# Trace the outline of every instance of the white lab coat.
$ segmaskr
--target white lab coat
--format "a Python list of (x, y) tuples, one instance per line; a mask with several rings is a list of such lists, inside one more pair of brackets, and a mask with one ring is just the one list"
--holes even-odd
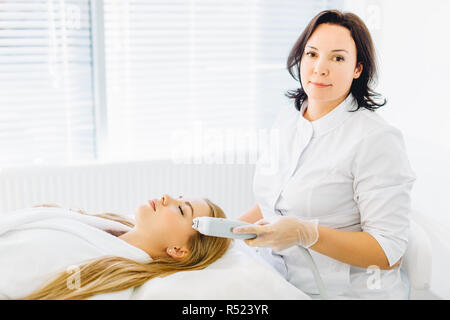
[[(303, 104), (300, 112), (290, 105), (279, 112), (271, 131), (273, 140), (263, 152), (256, 165), (254, 180), (254, 194), (264, 216), (287, 215), (305, 219), (319, 219), (319, 225), (346, 231), (363, 231), (372, 235), (380, 244), (392, 266), (401, 258), (407, 248), (409, 228), (409, 216), (411, 209), (410, 193), (416, 177), (410, 166), (401, 132), (384, 120), (376, 113), (363, 108), (355, 112), (347, 112), (356, 109), (356, 101), (351, 93), (341, 104), (320, 119), (311, 122), (304, 118), (303, 114), (307, 107), (307, 101)], [(334, 298), (403, 299), (406, 295), (406, 284), (402, 281), (399, 268), (391, 270), (376, 270), (354, 267), (310, 250), (323, 279), (329, 295)], [(267, 248), (259, 251), (291, 283), (310, 295), (319, 294), (313, 276), (297, 246), (277, 253)]]

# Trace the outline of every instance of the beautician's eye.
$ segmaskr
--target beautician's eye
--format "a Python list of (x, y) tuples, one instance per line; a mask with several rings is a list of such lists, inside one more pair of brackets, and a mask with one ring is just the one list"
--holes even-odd
[(184, 216), (184, 214), (181, 208), (181, 206), (177, 207), (179, 208), (182, 215)]
[(306, 52), (306, 56), (307, 55), (311, 57), (315, 56), (315, 53), (313, 52), (308, 51), (310, 52)]
[(338, 62), (346, 60), (344, 58), (340, 56), (336, 56), (335, 58), (340, 59), (342, 60), (337, 60)]

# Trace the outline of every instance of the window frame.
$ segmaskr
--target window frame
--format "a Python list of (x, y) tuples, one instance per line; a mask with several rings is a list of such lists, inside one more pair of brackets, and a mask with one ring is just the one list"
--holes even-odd
[(108, 161), (108, 139), (107, 116), (106, 85), (105, 51), (104, 32), (104, 4), (103, 0), (90, 0), (90, 20), (91, 24), (92, 62), (92, 77), (94, 101), (95, 138), (95, 161), (102, 163)]

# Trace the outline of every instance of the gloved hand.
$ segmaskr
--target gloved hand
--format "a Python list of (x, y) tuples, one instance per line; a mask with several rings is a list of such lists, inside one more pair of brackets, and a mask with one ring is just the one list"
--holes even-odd
[(262, 219), (256, 222), (255, 225), (247, 226), (242, 226), (233, 228), (232, 232), (237, 234), (246, 233), (252, 233), (257, 235), (257, 238), (244, 240), (248, 245), (254, 247), (268, 247), (273, 249), (276, 251), (280, 251), (295, 245), (299, 245), (303, 247), (308, 248), (316, 243), (319, 237), (318, 228), (318, 220), (301, 220), (297, 218), (288, 216), (281, 216), (270, 219)]

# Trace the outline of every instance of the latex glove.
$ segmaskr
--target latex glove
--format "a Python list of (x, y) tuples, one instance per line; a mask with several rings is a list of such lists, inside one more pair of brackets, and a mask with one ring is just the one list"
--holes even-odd
[(295, 245), (299, 245), (303, 247), (308, 248), (316, 243), (319, 237), (318, 228), (318, 220), (301, 220), (295, 217), (285, 216), (280, 216), (279, 218), (271, 219), (261, 219), (253, 225), (236, 227), (232, 231), (237, 234), (244, 233), (249, 233), (256, 234), (257, 238), (244, 240), (248, 245), (254, 247), (268, 247), (273, 249), (276, 251), (280, 251)]

